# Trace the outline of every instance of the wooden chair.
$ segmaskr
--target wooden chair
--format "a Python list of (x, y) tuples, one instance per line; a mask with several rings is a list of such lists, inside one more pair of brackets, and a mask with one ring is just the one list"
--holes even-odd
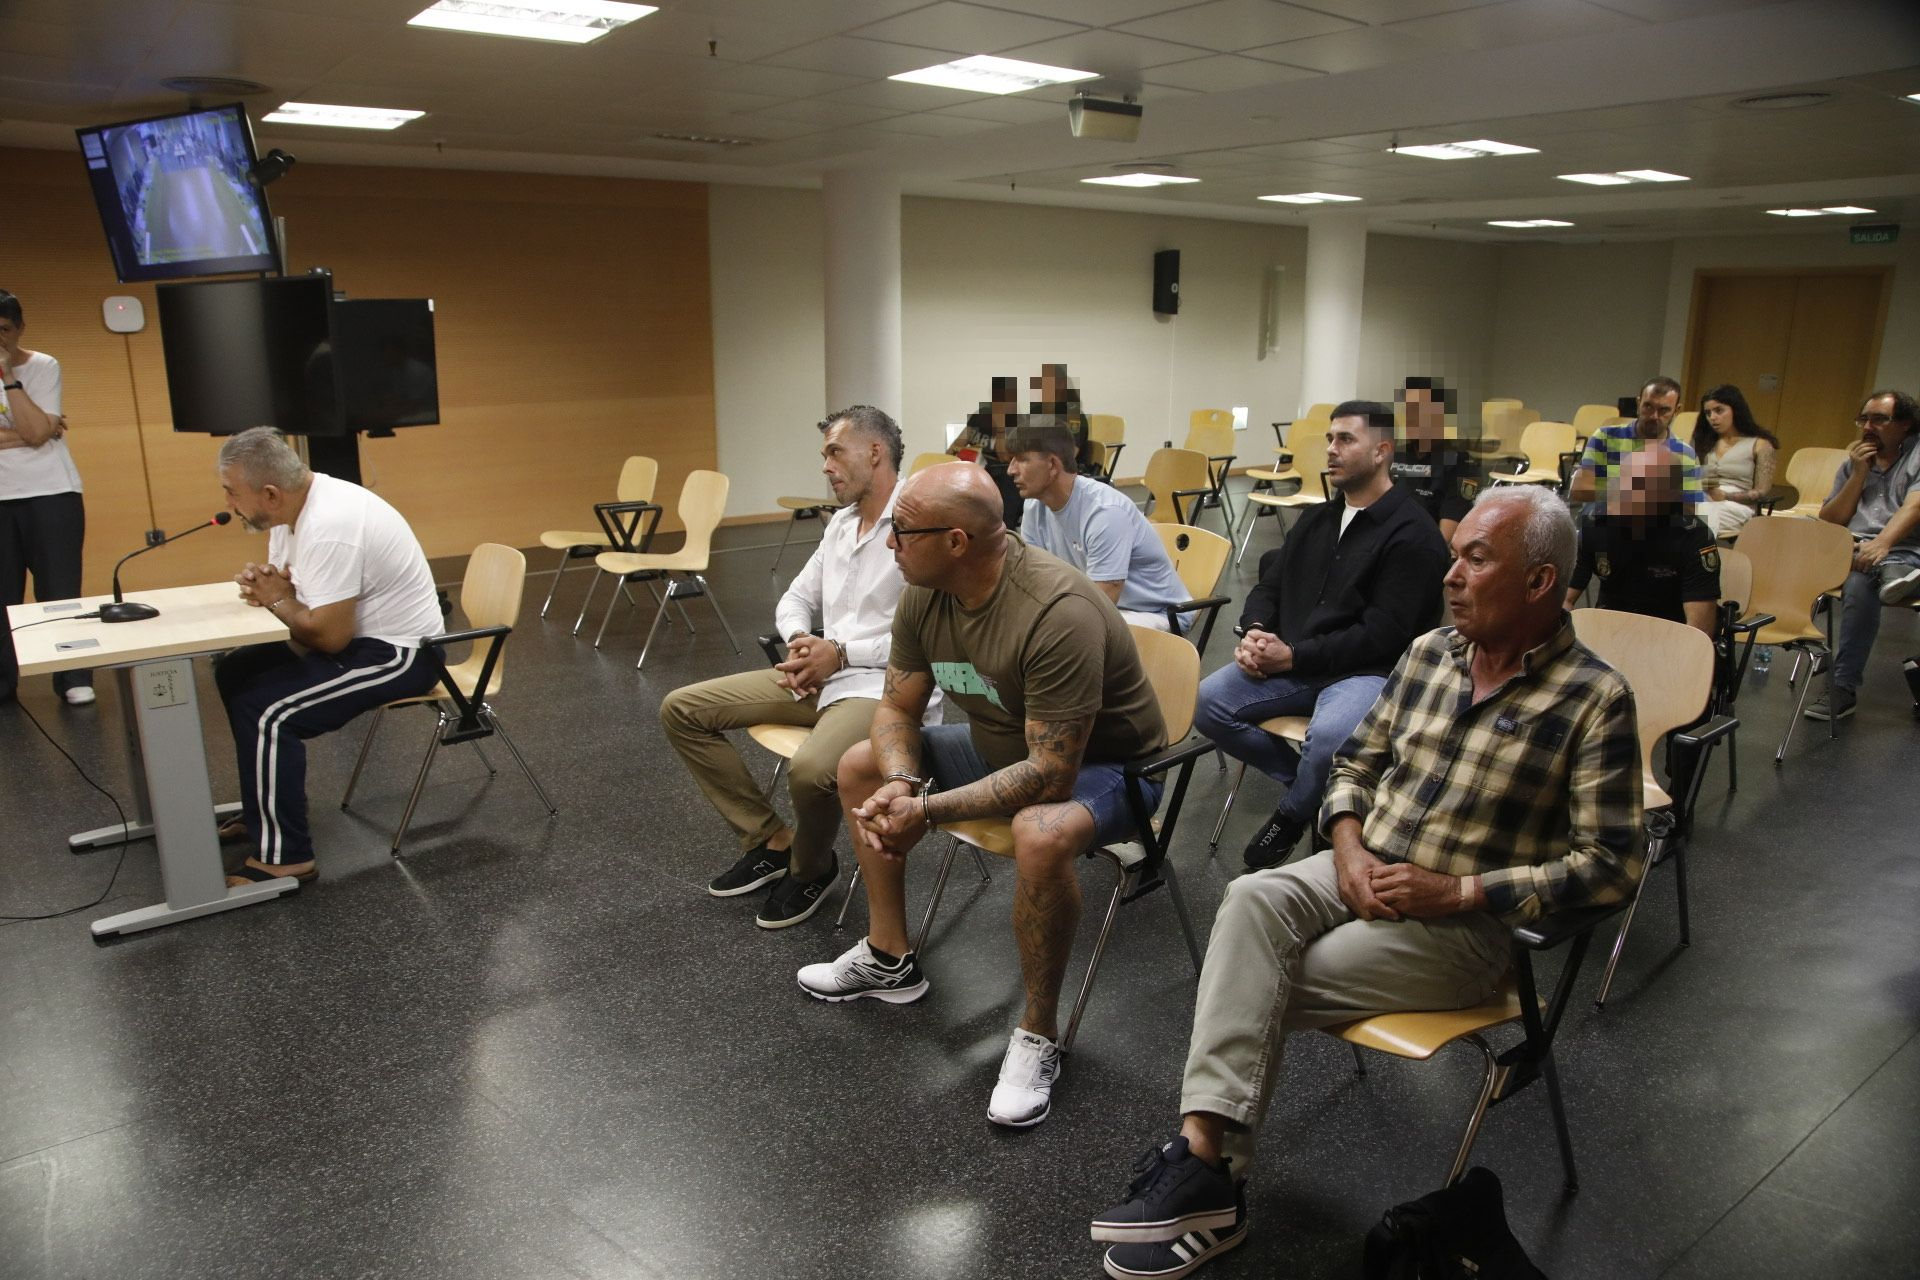
[[(598, 531), (550, 530), (540, 534), (542, 546), (562, 552), (548, 595), (541, 608), (539, 617), (545, 618), (569, 561), (597, 556), (603, 550), (646, 552), (661, 514), (661, 508), (652, 502), (659, 468), (653, 458), (638, 455), (629, 457), (623, 465), (616, 488), (616, 501), (594, 505), (594, 512), (601, 527)], [(572, 632), (577, 635), (601, 573), (597, 567)], [(644, 532), (639, 529), (644, 519)]]
[(1277, 479), (1301, 480), (1302, 476), (1299, 466), (1301, 457), (1308, 459), (1308, 469), (1312, 470), (1317, 460), (1324, 458), (1325, 438), (1331, 427), (1331, 419), (1323, 416), (1304, 416), (1288, 424), (1284, 444), (1276, 450), (1276, 468), (1279, 472)]
[(1196, 517), (1201, 509), (1199, 501), (1213, 490), (1207, 455), (1203, 453), (1182, 449), (1161, 448), (1149, 457), (1144, 480), (1152, 499), (1146, 518), (1155, 523), (1192, 524), (1181, 502), (1183, 498), (1194, 500), (1193, 512)]
[[(1720, 561), (1720, 592), (1714, 639), (1716, 651), (1715, 691), (1712, 709), (1716, 714), (1733, 715), (1758, 630), (1776, 621), (1772, 615), (1749, 613), (1753, 584), (1753, 565), (1748, 555), (1734, 547), (1722, 547), (1718, 553)], [(1737, 791), (1737, 730), (1728, 734), (1729, 791)]]
[[(596, 559), (596, 565), (609, 573), (623, 575), (652, 570), (668, 578), (665, 597), (655, 615), (635, 668), (642, 668), (654, 638), (673, 601), (699, 596), (707, 598), (737, 654), (740, 650), (724, 614), (704, 578), (710, 557), (712, 535), (723, 515), (730, 482), (726, 475), (706, 469), (689, 472), (678, 501), (678, 512), (685, 531), (684, 545), (675, 552), (640, 554), (603, 551)], [(593, 646), (599, 648), (615, 603), (611, 600)], [(682, 616), (692, 629), (683, 607)]]
[[(1826, 631), (1814, 623), (1812, 615), (1819, 596), (1843, 585), (1852, 565), (1853, 541), (1847, 528), (1822, 521), (1758, 515), (1743, 525), (1734, 546), (1748, 558), (1753, 570), (1749, 610), (1773, 616), (1773, 620), (1752, 633), (1753, 642), (1765, 646), (1779, 646), (1807, 656), (1812, 665), (1774, 760), (1781, 764), (1822, 658), (1827, 659), (1828, 695), (1832, 698), (1831, 668), (1833, 611), (1828, 609)], [(1837, 737), (1838, 721), (1830, 721), (1830, 737)]]
[(1125, 444), (1125, 422), (1121, 416), (1108, 414), (1091, 414), (1087, 416), (1089, 441), (1103, 445), (1105, 454), (1100, 477), (1111, 483), (1115, 478), (1118, 461)]
[(1578, 407), (1572, 421), (1577, 438), (1584, 439), (1590, 436), (1601, 427), (1619, 416), (1615, 404), (1606, 404), (1588, 403)]
[(1285, 510), (1309, 507), (1329, 500), (1328, 472), (1321, 470), (1309, 471), (1299, 490), (1293, 494), (1281, 495), (1251, 491), (1246, 495), (1248, 503), (1248, 515), (1239, 551), (1235, 558), (1236, 566), (1242, 561), (1258, 517), (1262, 511), (1270, 511), (1281, 522), (1283, 541), (1285, 532), (1284, 518), (1280, 514)]
[(1690, 443), (1700, 415), (1698, 410), (1677, 411), (1669, 426), (1669, 433), (1674, 439)]
[(1527, 467), (1511, 473), (1490, 472), (1490, 480), (1497, 484), (1541, 484), (1559, 487), (1563, 480), (1563, 457), (1574, 452), (1575, 428), (1569, 423), (1537, 421), (1528, 424), (1522, 433), (1521, 448), (1527, 459)]
[[(1311, 718), (1304, 716), (1279, 716), (1260, 723), (1260, 729), (1287, 742), (1297, 753), (1303, 751)], [(1244, 780), (1246, 769), (1246, 761), (1239, 761), (1237, 771), (1209, 840), (1209, 857), (1214, 856), (1239, 790)]]
[(1200, 409), (1190, 412), (1190, 429), (1183, 447), (1207, 455), (1212, 493), (1205, 499), (1206, 505), (1220, 507), (1226, 528), (1230, 529), (1235, 518), (1231, 497), (1227, 483), (1238, 446), (1233, 429), (1233, 416), (1230, 411), (1217, 409)]
[(1539, 412), (1510, 401), (1487, 401), (1483, 406), (1482, 423), (1483, 447), (1493, 461), (1510, 459), (1523, 467), (1529, 460), (1523, 445), (1523, 435), (1527, 426), (1541, 419)]
[(1784, 475), (1784, 483), (1796, 491), (1795, 505), (1787, 512), (1779, 513), (1815, 518), (1832, 488), (1840, 465), (1848, 459), (1847, 450), (1819, 447), (1802, 447), (1788, 459)]
[(961, 461), (957, 456), (951, 454), (927, 452), (916, 455), (904, 475), (911, 476), (932, 466)]
[(1111, 484), (1111, 459), (1106, 443), (1089, 438), (1085, 443), (1086, 459), (1086, 467), (1083, 473), (1089, 478)]
[(1203, 656), (1221, 607), (1230, 602), (1230, 596), (1216, 594), (1216, 588), (1232, 547), (1230, 539), (1190, 525), (1157, 524), (1152, 526), (1160, 536), (1188, 597), (1185, 602), (1167, 607), (1170, 630), (1179, 635), (1179, 614), (1205, 613), (1195, 647)]
[[(1635, 613), (1585, 608), (1571, 612), (1577, 639), (1625, 678), (1632, 692), (1641, 747), (1647, 846), (1640, 877), (1612, 950), (1595, 1004), (1603, 1007), (1648, 875), (1656, 864), (1671, 860), (1675, 870), (1681, 946), (1689, 945), (1690, 937), (1684, 855), (1707, 752), (1737, 728), (1737, 721), (1725, 714), (1708, 717), (1714, 692), (1716, 657), (1712, 640), (1696, 627)], [(1663, 786), (1653, 764), (1656, 748), (1670, 734), (1674, 734), (1668, 783)]]
[[(1165, 722), (1169, 743), (1177, 745), (1159, 757), (1127, 768), (1127, 796), (1138, 839), (1130, 843), (1089, 849), (1086, 856), (1104, 859), (1114, 871), (1115, 881), (1087, 969), (1059, 1045), (1062, 1053), (1070, 1052), (1120, 906), (1146, 896), (1164, 884), (1168, 889), (1197, 976), (1201, 965), (1199, 948), (1168, 852), (1195, 760), (1213, 749), (1207, 741), (1188, 743), (1199, 676), (1199, 655), (1192, 645), (1181, 637), (1134, 626), (1133, 634)], [(1009, 819), (979, 819), (947, 824), (939, 829), (954, 838), (941, 865), (914, 949), (924, 957), (939, 902), (960, 843), (1003, 857), (1013, 856), (1012, 826)], [(1178, 770), (1158, 827), (1147, 804), (1142, 781)]]
[[(390, 853), (397, 858), (439, 747), (471, 742), (492, 776), (497, 772), (479, 744), (481, 739), (497, 734), (551, 816), (558, 812), (488, 701), (504, 688), (505, 642), (517, 620), (525, 581), (526, 560), (519, 550), (495, 543), (482, 543), (471, 553), (461, 588), (461, 604), (471, 626), (466, 630), (424, 639), (440, 664), (440, 688), (420, 695), (394, 700), (374, 711), (339, 806), (346, 811), (386, 711), (400, 706), (423, 705), (436, 712), (438, 721), (391, 842)], [(446, 645), (472, 643), (469, 657), (449, 667), (443, 659)]]
[(801, 522), (807, 520), (823, 520), (839, 509), (839, 503), (832, 498), (825, 499), (787, 496), (776, 498), (777, 505), (791, 512), (783, 534), (783, 538), (769, 573), (776, 572), (794, 528)]

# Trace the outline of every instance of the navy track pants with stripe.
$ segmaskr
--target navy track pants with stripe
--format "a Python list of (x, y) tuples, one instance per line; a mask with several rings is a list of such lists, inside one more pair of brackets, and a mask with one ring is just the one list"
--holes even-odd
[(285, 643), (252, 646), (229, 652), (215, 664), (214, 675), (235, 739), (244, 821), (257, 840), (257, 860), (269, 865), (302, 863), (313, 857), (305, 784), (306, 740), (342, 727), (359, 714), (393, 700), (427, 692), (439, 675), (431, 650), (400, 648), (379, 639), (356, 638), (338, 653), (297, 652)]

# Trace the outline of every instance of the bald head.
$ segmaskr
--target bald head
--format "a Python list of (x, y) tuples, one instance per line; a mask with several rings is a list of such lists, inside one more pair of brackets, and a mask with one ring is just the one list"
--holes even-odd
[(958, 462), (931, 466), (908, 479), (903, 487), (900, 504), (915, 512), (914, 521), (961, 529), (976, 543), (992, 544), (1003, 531), (1003, 500), (986, 469), (971, 463)]
[(948, 592), (967, 602), (983, 599), (997, 582), (1008, 546), (999, 491), (982, 466), (958, 462), (932, 466), (906, 479), (897, 491), (889, 546), (907, 583)]

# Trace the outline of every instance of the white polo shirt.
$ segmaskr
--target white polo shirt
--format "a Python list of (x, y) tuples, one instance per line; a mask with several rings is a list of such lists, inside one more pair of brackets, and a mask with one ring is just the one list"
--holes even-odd
[(382, 498), (359, 485), (315, 472), (303, 507), (294, 525), (274, 527), (269, 534), (269, 560), (290, 573), (296, 598), (308, 609), (357, 598), (354, 638), (373, 637), (403, 648), (418, 648), (421, 638), (443, 634), (444, 625), (429, 565), (421, 547), (404, 518)]
[[(18, 499), (82, 491), (82, 483), (63, 437), (55, 437), (38, 446), (0, 450), (0, 499)], [(22, 383), (22, 390), (51, 418), (63, 414), (61, 370), (57, 359), (37, 350), (13, 369), (13, 377)], [(6, 395), (0, 393), (0, 428), (15, 429)]]

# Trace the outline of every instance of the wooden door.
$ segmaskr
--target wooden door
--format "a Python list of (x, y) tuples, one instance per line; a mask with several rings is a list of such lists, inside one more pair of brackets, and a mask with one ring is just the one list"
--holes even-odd
[(1780, 437), (1783, 458), (1803, 446), (1843, 447), (1855, 436), (1851, 420), (1870, 384), (1877, 361), (1890, 277), (1885, 268), (1834, 269), (1804, 271), (1697, 273), (1689, 338), (1687, 372), (1689, 403), (1714, 386), (1729, 382), (1744, 391), (1757, 419)]

